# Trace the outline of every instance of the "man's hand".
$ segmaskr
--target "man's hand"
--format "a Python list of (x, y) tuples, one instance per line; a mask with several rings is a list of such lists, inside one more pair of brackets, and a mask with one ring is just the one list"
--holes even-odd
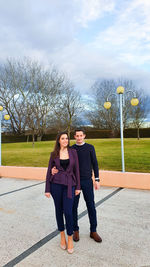
[(82, 190), (75, 190), (75, 196), (79, 195), (81, 191)]
[(50, 198), (51, 194), (48, 192), (44, 194), (46, 195), (45, 196), (48, 198)]
[(51, 170), (51, 174), (54, 175), (58, 173), (58, 169), (54, 166)]
[(99, 190), (100, 188), (100, 182), (95, 181), (94, 186), (95, 190)]

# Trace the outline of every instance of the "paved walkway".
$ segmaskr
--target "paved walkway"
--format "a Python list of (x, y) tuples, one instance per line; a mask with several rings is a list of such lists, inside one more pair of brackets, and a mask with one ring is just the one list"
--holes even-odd
[(121, 266), (141, 267), (150, 266), (150, 191), (144, 190), (127, 189), (104, 187), (95, 192), (95, 200), (97, 209), (98, 225), (98, 231), (103, 239), (103, 243), (97, 243), (89, 238), (89, 223), (85, 203), (81, 194), (79, 211), (80, 241), (74, 244), (75, 252), (71, 255), (59, 248), (59, 236), (56, 227), (53, 200), (45, 198), (44, 193), (44, 182), (39, 182), (32, 180), (23, 180), (0, 178), (0, 185), (0, 266), (37, 267), (65, 267), (69, 266), (84, 267), (123, 267)]

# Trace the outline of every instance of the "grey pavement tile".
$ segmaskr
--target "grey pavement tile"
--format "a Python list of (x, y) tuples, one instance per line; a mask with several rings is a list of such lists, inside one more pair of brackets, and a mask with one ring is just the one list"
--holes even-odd
[[(123, 189), (119, 191), (113, 196), (102, 203), (97, 207), (98, 231), (104, 240), (100, 244), (93, 241), (89, 236), (89, 224), (88, 215), (83, 216), (79, 221), (80, 231), (80, 241), (74, 244), (74, 254), (70, 255), (66, 251), (62, 251), (59, 247), (59, 236), (57, 235), (43, 245), (40, 246), (38, 242), (56, 230), (56, 224), (53, 200), (44, 198), (44, 184), (40, 185), (0, 197), (0, 212), (1, 216), (0, 241), (0, 266), (4, 266), (7, 263), (28, 250), (28, 248), (31, 253), (21, 261), (14, 266), (25, 267), (40, 266), (59, 266), (63, 267), (76, 266), (90, 266), (94, 267), (98, 266), (105, 267), (145, 267), (150, 265), (150, 228), (149, 224), (150, 218), (150, 191), (144, 190)], [(8, 179), (3, 185), (3, 191), (7, 187), (10, 180), (10, 186), (18, 188), (26, 185), (37, 183), (37, 181), (23, 181), (14, 179)], [(116, 188), (102, 187), (100, 191), (95, 191), (95, 203), (101, 200), (117, 189)], [(79, 214), (87, 208), (81, 194), (79, 210)], [(33, 250), (32, 246), (36, 244), (38, 249)], [(15, 186), (12, 184), (14, 180)]]

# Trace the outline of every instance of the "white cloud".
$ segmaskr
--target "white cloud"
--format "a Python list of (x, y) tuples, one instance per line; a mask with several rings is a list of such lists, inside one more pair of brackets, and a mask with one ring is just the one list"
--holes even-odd
[(106, 50), (107, 49), (111, 49), (117, 52), (120, 57), (120, 53), (125, 54), (132, 54), (136, 55), (140, 57), (145, 57), (142, 59), (146, 60), (145, 53), (145, 48), (149, 51), (150, 31), (150, 17), (147, 8), (150, 7), (150, 0), (148, 5), (147, 1), (135, 0), (133, 1), (127, 1), (127, 5), (123, 5), (116, 14), (116, 18), (114, 24), (106, 29), (105, 31), (99, 33), (99, 34), (96, 38), (94, 43), (95, 47), (99, 47), (101, 50), (104, 46)]
[(79, 6), (80, 4), (80, 9), (79, 13), (77, 17), (77, 20), (83, 27), (87, 27), (89, 22), (97, 19), (104, 15), (105, 12), (110, 12), (114, 9), (115, 3), (115, 1), (113, 0), (74, 0)]
[(55, 63), (56, 61), (59, 67), (60, 65), (62, 70), (66, 71), (75, 84), (77, 88), (81, 90), (83, 93), (92, 92), (90, 88), (97, 79), (118, 79), (121, 77), (134, 81), (138, 88), (141, 87), (149, 91), (150, 76), (148, 71), (144, 71), (139, 68), (129, 65), (126, 61), (122, 61), (122, 59), (116, 58), (115, 54), (113, 55), (109, 52), (106, 54), (99, 53), (99, 51), (95, 49), (95, 50), (89, 45), (82, 45), (78, 42), (73, 42), (70, 46), (66, 47), (59, 53), (53, 55), (53, 60), (55, 57)]
[[(28, 56), (34, 59), (39, 60), (45, 64), (52, 63), (56, 65), (62, 70), (66, 72), (74, 82), (77, 87), (81, 90), (87, 91), (97, 78), (115, 78), (123, 77), (133, 79), (139, 86), (143, 86), (149, 90), (150, 78), (149, 71), (145, 68), (144, 64), (150, 67), (150, 18), (149, 14), (150, 6), (150, 1), (146, 0), (73, 0), (58, 0), (54, 1), (44, 0), (12, 0), (0, 1), (1, 18), (0, 19), (1, 30), (0, 41), (0, 57), (2, 61), (8, 57), (19, 57)], [(80, 30), (87, 30), (91, 27), (92, 23), (97, 21), (100, 23), (101, 29), (93, 39), (84, 43), (80, 41), (78, 34)], [(111, 24), (107, 22), (104, 30), (101, 24), (109, 14), (113, 17)]]

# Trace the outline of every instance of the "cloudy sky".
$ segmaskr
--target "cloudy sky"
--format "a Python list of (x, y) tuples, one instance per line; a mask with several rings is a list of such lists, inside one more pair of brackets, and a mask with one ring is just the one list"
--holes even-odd
[(0, 61), (3, 62), (8, 57), (22, 58), (25, 56), (31, 57), (41, 62), (46, 65), (52, 63), (65, 72), (75, 84), (76, 88), (86, 93), (90, 92), (90, 88), (96, 79), (111, 78), (117, 79), (121, 77), (133, 80), (138, 87), (143, 87), (146, 91), (150, 93), (150, 15), (150, 0), (52, 0), (0, 0)]

